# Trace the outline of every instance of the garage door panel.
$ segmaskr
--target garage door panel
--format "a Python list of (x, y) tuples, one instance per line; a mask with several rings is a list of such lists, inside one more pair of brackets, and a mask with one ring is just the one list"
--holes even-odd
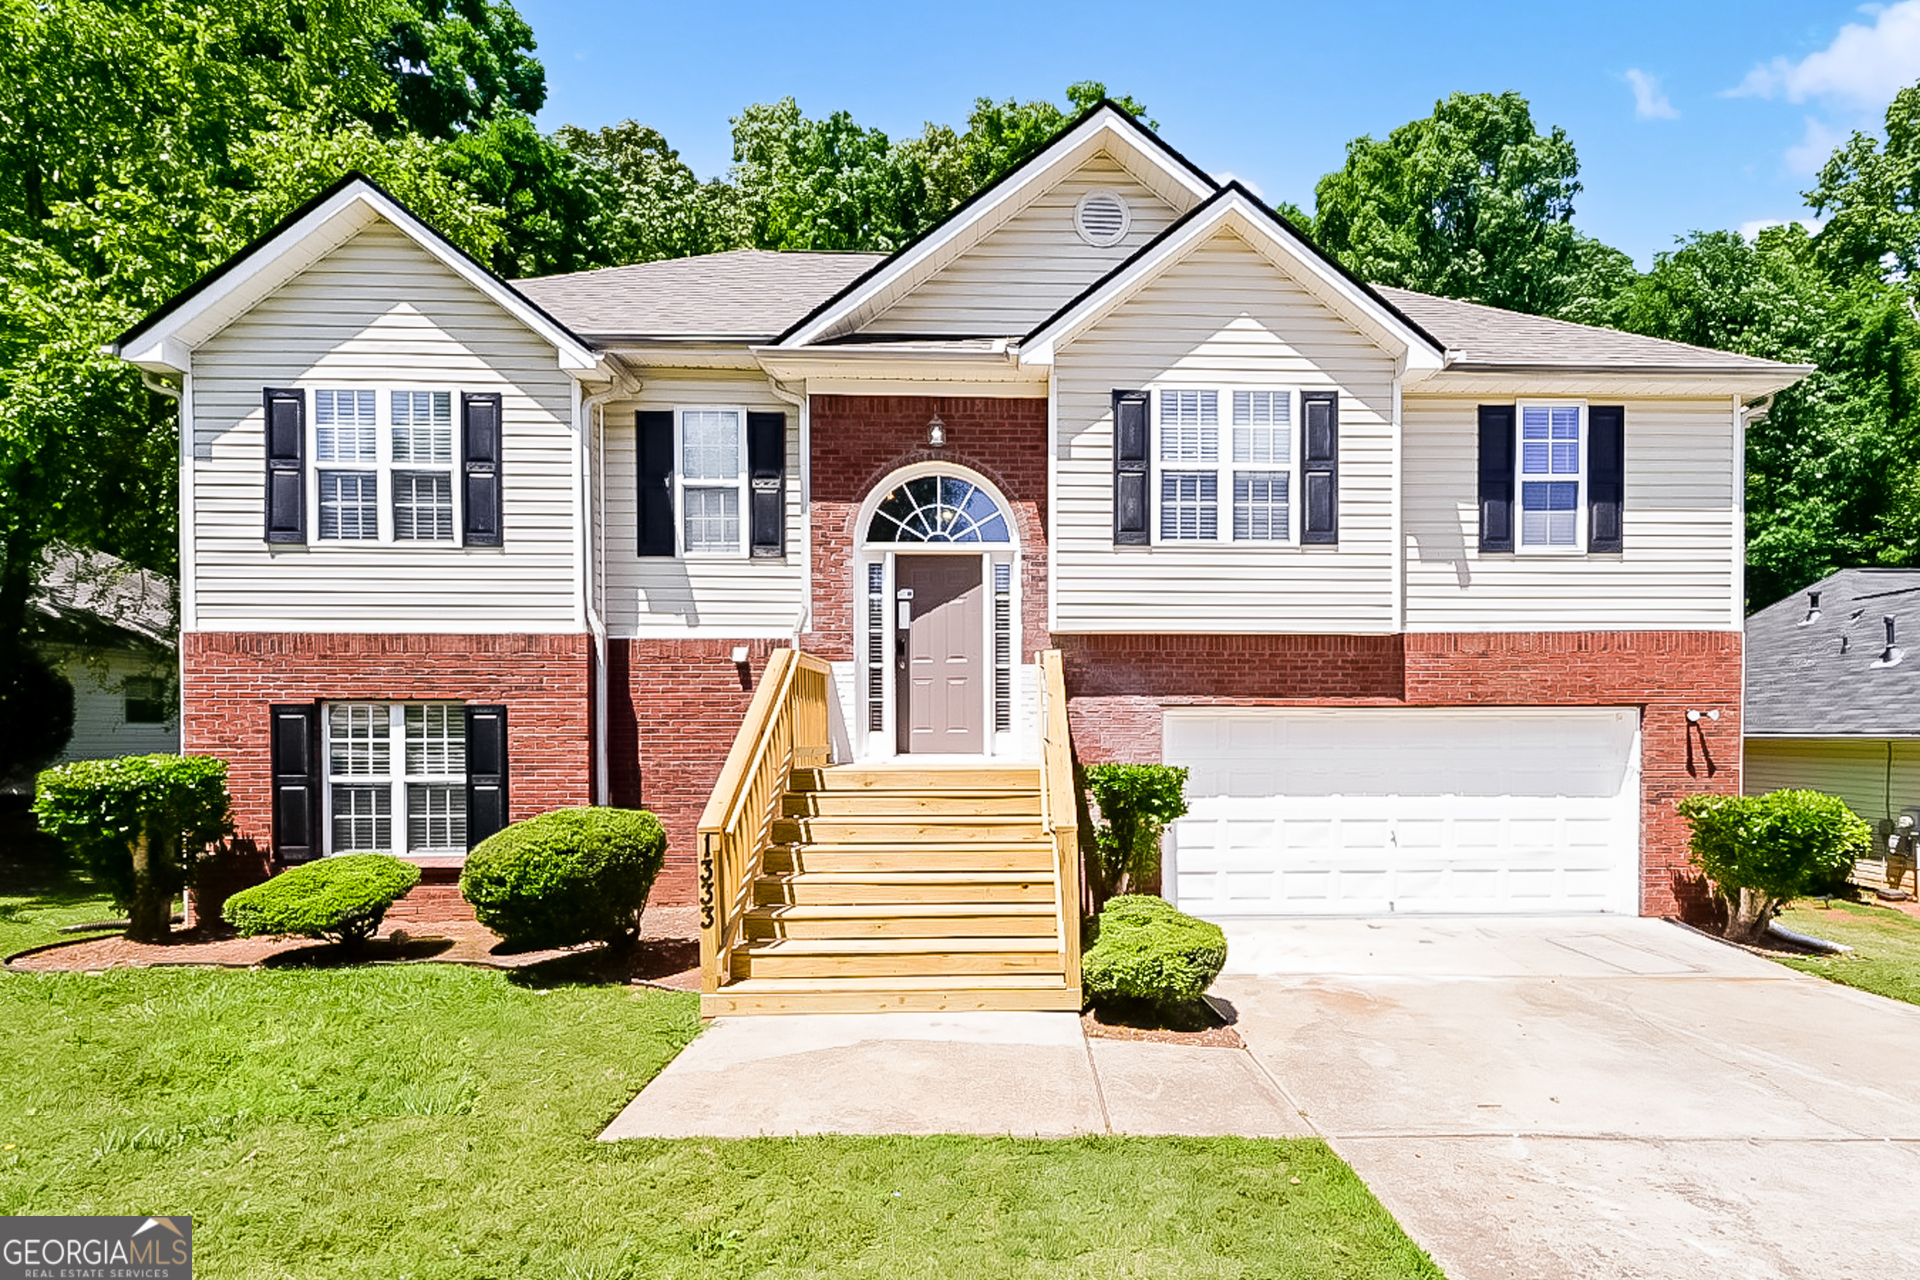
[(1202, 915), (1361, 914), (1377, 912), (1632, 911), (1635, 907), (1638, 830), (1638, 716), (1632, 709), (1573, 708), (1548, 711), (1354, 709), (1341, 711), (1167, 712), (1164, 759), (1190, 768), (1189, 815), (1175, 824), (1169, 837), (1170, 888), (1186, 908)]

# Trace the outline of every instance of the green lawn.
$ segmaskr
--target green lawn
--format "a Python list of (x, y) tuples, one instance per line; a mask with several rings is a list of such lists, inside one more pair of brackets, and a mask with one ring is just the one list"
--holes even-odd
[[(590, 1139), (698, 1029), (694, 997), (609, 986), (531, 984), (491, 970), (419, 965), (324, 971), (155, 970), (88, 976), (0, 974), (0, 1213), (193, 1213), (204, 1277), (471, 1277), (530, 1278), (875, 1276), (1433, 1277), (1439, 1274), (1339, 1159), (1318, 1141), (1156, 1140), (829, 1139), (595, 1143)], [(31, 899), (0, 897), (0, 954), (51, 939), (58, 922), (110, 916), (105, 903), (74, 891)]]
[(1853, 955), (1781, 959), (1781, 964), (1891, 998), (1920, 1005), (1920, 920), (1886, 907), (1836, 901), (1825, 910), (1817, 903), (1797, 903), (1780, 914), (1780, 923), (1793, 930), (1854, 947)]

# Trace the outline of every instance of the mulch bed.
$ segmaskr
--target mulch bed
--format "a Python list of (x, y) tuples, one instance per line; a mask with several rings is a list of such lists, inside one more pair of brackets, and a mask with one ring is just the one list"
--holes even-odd
[(529, 976), (558, 981), (624, 982), (687, 991), (699, 990), (699, 941), (697, 907), (658, 907), (644, 912), (641, 943), (629, 957), (616, 958), (600, 943), (565, 949), (507, 952), (500, 938), (473, 920), (409, 921), (387, 925), (357, 953), (345, 954), (337, 947), (300, 938), (238, 938), (223, 928), (185, 931), (163, 944), (135, 943), (120, 935), (54, 944), (24, 952), (8, 960), (9, 969), (30, 971), (99, 972), (114, 968), (189, 965), (250, 968), (337, 967), (365, 964), (440, 962), (527, 971)]
[(1234, 1028), (1238, 1013), (1228, 1001), (1206, 996), (1201, 1001), (1173, 1012), (1147, 1008), (1095, 1008), (1082, 1013), (1083, 1033), (1092, 1038), (1147, 1041), (1214, 1047), (1245, 1048), (1244, 1042)]

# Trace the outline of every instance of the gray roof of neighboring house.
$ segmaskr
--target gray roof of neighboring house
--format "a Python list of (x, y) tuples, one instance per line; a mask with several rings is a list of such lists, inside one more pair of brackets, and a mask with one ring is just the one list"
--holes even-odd
[(102, 624), (170, 648), (174, 643), (173, 582), (166, 576), (152, 571), (135, 569), (108, 553), (61, 545), (47, 549), (35, 578), (33, 606), (52, 618)]
[(1378, 292), (1457, 355), (1451, 368), (1577, 366), (1584, 369), (1682, 371), (1776, 371), (1793, 367), (1769, 360), (1614, 330), (1541, 317), (1392, 287), (1376, 286)]
[[(1920, 569), (1845, 569), (1747, 618), (1744, 733), (1751, 736), (1920, 735)], [(1896, 664), (1881, 665), (1887, 616), (1895, 619), (1896, 647), (1906, 651)], [(1809, 592), (1820, 593), (1819, 615), (1810, 621)]]
[(771, 338), (887, 256), (875, 253), (735, 251), (513, 281), (513, 287), (578, 334), (594, 337), (718, 337), (762, 340)]
[[(514, 281), (512, 286), (575, 332), (593, 338), (710, 338), (766, 340), (782, 332), (887, 257), (879, 253), (736, 251)], [(1381, 286), (1376, 292), (1457, 355), (1454, 368), (1573, 368), (1610, 371), (1763, 372), (1791, 368), (1773, 361)]]

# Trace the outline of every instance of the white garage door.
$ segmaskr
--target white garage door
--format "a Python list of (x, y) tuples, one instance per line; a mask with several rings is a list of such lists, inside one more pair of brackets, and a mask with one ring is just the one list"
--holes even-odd
[(1253, 915), (1637, 911), (1639, 714), (1633, 709), (1560, 708), (1538, 711), (1387, 709), (1203, 711), (1169, 709), (1165, 714), (1163, 760), (1190, 767), (1188, 816), (1175, 823), (1167, 841), (1166, 886), (1183, 909), (1206, 918)]

